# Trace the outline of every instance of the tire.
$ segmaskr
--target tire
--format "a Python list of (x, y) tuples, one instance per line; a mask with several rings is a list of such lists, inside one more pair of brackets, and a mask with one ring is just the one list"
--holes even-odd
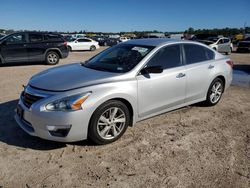
[(96, 48), (93, 44), (90, 48), (90, 51), (95, 51), (96, 49)]
[(226, 55), (230, 55), (232, 52), (232, 48), (230, 48), (230, 51), (225, 53)]
[[(130, 113), (126, 105), (123, 103), (119, 101), (115, 100), (111, 100), (104, 103), (96, 109), (96, 110), (93, 114), (90, 121), (88, 133), (88, 138), (94, 142), (94, 143), (99, 145), (108, 144), (113, 142), (119, 139), (125, 132), (127, 128), (130, 123), (131, 118), (130, 117)], [(113, 120), (120, 121), (115, 123)]]
[[(207, 93), (206, 101), (205, 102), (206, 106), (213, 106), (217, 104), (220, 100), (224, 91), (224, 82), (219, 78), (215, 78), (212, 83), (211, 83)], [(215, 98), (216, 97), (218, 98)]]
[(53, 51), (49, 51), (46, 55), (46, 64), (50, 65), (54, 65), (58, 64), (60, 58), (57, 52)]
[(68, 46), (68, 51), (71, 52), (72, 52), (72, 47), (70, 46)]

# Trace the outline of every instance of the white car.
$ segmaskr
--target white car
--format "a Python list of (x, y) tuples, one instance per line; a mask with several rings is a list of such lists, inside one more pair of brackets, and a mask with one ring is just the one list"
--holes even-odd
[(127, 37), (121, 37), (118, 39), (122, 42), (125, 42), (131, 39)]
[(203, 42), (205, 43), (211, 47), (213, 49), (221, 53), (231, 54), (230, 53), (232, 52), (233, 48), (233, 44), (232, 44), (230, 39), (225, 37), (210, 37), (205, 41)]
[(88, 50), (93, 51), (99, 48), (99, 43), (91, 39), (87, 38), (77, 38), (79, 39), (74, 39), (71, 41), (67, 43), (69, 50), (69, 51), (78, 50)]

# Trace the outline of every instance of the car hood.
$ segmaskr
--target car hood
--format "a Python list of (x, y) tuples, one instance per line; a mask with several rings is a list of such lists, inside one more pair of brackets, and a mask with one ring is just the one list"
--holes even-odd
[(111, 82), (111, 81), (115, 81), (117, 77), (118, 77), (122, 74), (100, 71), (88, 68), (85, 67), (80, 64), (82, 63), (75, 63), (73, 64), (60, 66), (43, 71), (35, 75), (30, 79), (29, 84), (32, 87), (39, 89), (51, 91), (65, 91), (79, 88), (97, 84)]

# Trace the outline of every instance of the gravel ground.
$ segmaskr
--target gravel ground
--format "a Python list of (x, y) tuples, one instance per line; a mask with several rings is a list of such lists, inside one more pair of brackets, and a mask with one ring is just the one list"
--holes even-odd
[[(13, 117), (18, 98), (22, 90), (22, 85), (27, 83), (29, 78), (34, 74), (50, 67), (42, 64), (24, 64), (4, 66), (0, 67), (0, 188), (5, 187), (94, 187), (170, 187), (205, 187), (250, 188), (250, 89), (236, 86), (232, 86), (227, 90), (219, 104), (214, 107), (204, 107), (200, 105), (193, 105), (143, 121), (128, 129), (124, 136), (115, 143), (103, 146), (96, 146), (87, 141), (67, 144), (52, 142), (29, 136), (17, 126)], [(60, 65), (88, 59), (103, 48), (95, 52), (72, 52), (67, 59), (61, 60)], [(230, 55), (236, 64), (250, 65), (250, 54), (238, 54), (234, 53)]]

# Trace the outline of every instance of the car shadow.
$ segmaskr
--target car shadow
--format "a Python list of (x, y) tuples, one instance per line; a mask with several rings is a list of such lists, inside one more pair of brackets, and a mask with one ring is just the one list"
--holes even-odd
[(45, 62), (17, 62), (13, 63), (8, 63), (0, 64), (0, 67), (4, 67), (19, 66), (23, 66), (38, 65), (46, 65)]
[(20, 149), (24, 149), (28, 148), (38, 150), (51, 150), (65, 147), (68, 145), (77, 145), (81, 146), (88, 145), (94, 145), (88, 141), (83, 141), (71, 143), (63, 143), (50, 141), (41, 139), (42, 138), (34, 137), (29, 135), (20, 128), (17, 124), (14, 119), (15, 109), (17, 105), (18, 101), (19, 100), (13, 100), (8, 102), (2, 103), (0, 105), (0, 142), (6, 143), (8, 145), (19, 147)]
[(246, 72), (250, 74), (250, 65), (242, 64), (237, 64), (233, 66), (234, 71), (235, 70), (238, 70)]

